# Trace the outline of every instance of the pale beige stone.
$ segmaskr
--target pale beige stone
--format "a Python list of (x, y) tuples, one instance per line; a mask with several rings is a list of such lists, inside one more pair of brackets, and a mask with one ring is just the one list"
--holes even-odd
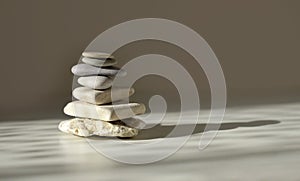
[(62, 121), (61, 121), (58, 127), (59, 130), (63, 132), (73, 134), (78, 136), (87, 137), (95, 135), (97, 136), (114, 137), (132, 137), (137, 135), (138, 134), (138, 130), (137, 129), (128, 127), (124, 125), (116, 124), (99, 120), (95, 120), (80, 118), (76, 118), (68, 120)]
[[(73, 96), (77, 99), (81, 101), (87, 102), (93, 104), (103, 104), (110, 103), (112, 102), (112, 98), (114, 99), (113, 101), (118, 101), (127, 98), (133, 94), (134, 93), (134, 89), (132, 88), (122, 88), (114, 87), (113, 89), (99, 90), (95, 90), (90, 88), (84, 87), (79, 87), (75, 89), (74, 89), (72, 93)], [(112, 96), (113, 94), (113, 98)]]
[(141, 114), (145, 113), (145, 107), (143, 104), (135, 103), (122, 104), (114, 105), (95, 105), (88, 103), (80, 101), (74, 101), (67, 104), (64, 109), (64, 113), (71, 116), (78, 117), (86, 118), (95, 119), (106, 121), (112, 121), (129, 118), (139, 114)]
[(89, 76), (87, 77), (79, 77), (77, 81), (80, 85), (94, 89), (106, 89), (111, 87), (112, 85), (113, 79), (109, 77), (105, 76)]

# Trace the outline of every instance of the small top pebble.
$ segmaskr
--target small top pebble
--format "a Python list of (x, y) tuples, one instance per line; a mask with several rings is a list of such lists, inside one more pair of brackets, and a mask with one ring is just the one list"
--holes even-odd
[(114, 59), (114, 55), (113, 57), (111, 54), (100, 52), (84, 52), (83, 51), (82, 56), (91, 58), (102, 59)]

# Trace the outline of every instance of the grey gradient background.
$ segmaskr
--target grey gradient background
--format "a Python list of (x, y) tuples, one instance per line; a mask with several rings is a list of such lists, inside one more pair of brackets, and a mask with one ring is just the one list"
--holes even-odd
[[(300, 97), (300, 83), (299, 79), (300, 57), (299, 51), (300, 33), (300, 2), (296, 0), (280, 1), (282, 0), (248, 1), (229, 0), (225, 1), (178, 1), (174, 0), (158, 1), (142, 1), (90, 0), (86, 1), (72, 0), (49, 1), (43, 0), (0, 0), (0, 19), (1, 23), (0, 44), (1, 55), (0, 74), (1, 89), (0, 100), (0, 120), (21, 119), (31, 119), (45, 117), (62, 116), (62, 108), (71, 98), (72, 81), (73, 77), (70, 71), (71, 66), (77, 63), (81, 53), (96, 36), (110, 27), (131, 19), (142, 18), (164, 18), (177, 21), (188, 26), (198, 32), (209, 44), (217, 56), (223, 69), (227, 83), (228, 95), (228, 106), (244, 105), (254, 103), (297, 101)], [(151, 53), (157, 53), (172, 57), (177, 60), (191, 73), (198, 87), (202, 102), (208, 106), (210, 98), (209, 87), (205, 75), (201, 69), (189, 54), (178, 47), (163, 42), (153, 41), (134, 42), (117, 51), (115, 55), (119, 61), (119, 67), (136, 56)], [(174, 86), (166, 80), (155, 76), (150, 76), (140, 80), (135, 84), (136, 92), (135, 99), (144, 102), (153, 94), (161, 94), (174, 105), (178, 103), (178, 94)]]

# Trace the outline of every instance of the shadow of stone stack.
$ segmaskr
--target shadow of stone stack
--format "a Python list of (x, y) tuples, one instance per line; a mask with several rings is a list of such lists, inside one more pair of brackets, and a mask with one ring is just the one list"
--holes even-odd
[[(79, 136), (86, 137), (95, 135), (109, 137), (132, 137), (138, 135), (138, 129), (144, 127), (144, 122), (133, 117), (137, 115), (145, 113), (145, 105), (138, 103), (121, 103), (115, 102), (125, 99), (130, 98), (128, 97), (135, 93), (133, 88), (128, 88), (112, 86), (114, 77), (117, 76), (127, 76), (125, 71), (114, 66), (117, 62), (113, 56), (109, 54), (97, 52), (82, 52), (82, 63), (73, 66), (71, 70), (74, 75), (79, 76), (77, 81), (81, 86), (74, 89), (72, 94), (77, 100), (67, 104), (64, 109), (64, 113), (75, 118), (60, 122), (58, 128), (63, 132)], [(113, 92), (113, 100), (112, 97), (112, 90)]]

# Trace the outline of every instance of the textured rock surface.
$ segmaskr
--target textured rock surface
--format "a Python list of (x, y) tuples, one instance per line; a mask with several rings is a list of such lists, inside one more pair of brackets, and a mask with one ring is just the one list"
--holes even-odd
[(127, 89), (129, 88), (117, 88), (102, 90), (94, 90), (90, 88), (84, 87), (79, 87), (75, 89), (74, 89), (72, 93), (73, 96), (77, 99), (81, 101), (82, 101), (94, 104), (102, 104), (111, 103), (112, 101), (112, 90), (114, 98), (113, 96), (114, 101), (122, 100), (123, 99), (127, 98), (133, 94), (134, 93), (134, 89), (133, 88)]
[(99, 136), (114, 137), (132, 137), (137, 135), (138, 134), (138, 130), (134, 128), (132, 128), (122, 125), (115, 124), (108, 122), (97, 120), (84, 119), (78, 118), (74, 118), (74, 119), (63, 121), (61, 121), (58, 127), (62, 132), (69, 133), (79, 136), (86, 137), (95, 135)]
[(73, 74), (80, 76), (100, 75), (110, 76), (114, 76), (116, 75), (121, 76), (125, 76), (126, 74), (126, 72), (125, 71), (118, 68), (112, 66), (108, 67), (101, 67), (103, 68), (96, 67), (86, 64), (78, 64), (74, 66), (73, 66), (71, 70)]
[(94, 58), (84, 57), (83, 56), (82, 61), (85, 63), (93, 66), (102, 67), (115, 65), (118, 62), (114, 59), (96, 59)]
[(106, 89), (111, 87), (112, 85), (113, 79), (109, 77), (103, 76), (89, 76), (87, 77), (79, 77), (77, 81), (80, 85), (94, 89)]
[(87, 103), (80, 101), (74, 101), (67, 104), (64, 109), (64, 113), (71, 116), (78, 117), (86, 118), (95, 119), (106, 121), (112, 121), (129, 118), (139, 114), (141, 114), (145, 113), (145, 107), (143, 104), (135, 103), (122, 104), (114, 105), (95, 105), (88, 103)]
[(83, 51), (82, 56), (91, 58), (104, 59), (114, 59), (114, 58), (111, 54), (100, 52), (84, 52)]

